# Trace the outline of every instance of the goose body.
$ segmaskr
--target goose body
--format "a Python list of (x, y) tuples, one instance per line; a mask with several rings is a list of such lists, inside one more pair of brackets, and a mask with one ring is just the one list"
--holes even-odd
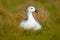
[(21, 27), (27, 30), (30, 29), (37, 30), (41, 29), (41, 25), (35, 20), (32, 14), (32, 12), (37, 12), (35, 8), (36, 7), (31, 6), (27, 8), (27, 17), (29, 17), (25, 20), (22, 20), (20, 24)]

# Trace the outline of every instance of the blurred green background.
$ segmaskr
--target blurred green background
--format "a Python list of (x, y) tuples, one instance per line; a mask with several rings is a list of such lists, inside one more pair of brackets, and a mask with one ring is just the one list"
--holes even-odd
[[(60, 0), (0, 0), (0, 40), (60, 40)], [(16, 21), (18, 16), (19, 16), (20, 13), (16, 13), (14, 10), (15, 7), (18, 6), (22, 6), (20, 7), (25, 8), (23, 6), (29, 3), (30, 5), (29, 1), (30, 2), (31, 1), (32, 2), (31, 5), (33, 3), (37, 4), (35, 3), (39, 3), (39, 7), (41, 5), (49, 12), (48, 15), (49, 13), (48, 21), (44, 24), (43, 25), (42, 29), (39, 31), (34, 32), (30, 31), (24, 31), (19, 29), (18, 25), (18, 21)], [(22, 9), (21, 11), (26, 11)], [(37, 8), (37, 5), (36, 6)], [(18, 11), (17, 10), (17, 12), (18, 12)], [(17, 15), (17, 16), (16, 17), (16, 15)]]

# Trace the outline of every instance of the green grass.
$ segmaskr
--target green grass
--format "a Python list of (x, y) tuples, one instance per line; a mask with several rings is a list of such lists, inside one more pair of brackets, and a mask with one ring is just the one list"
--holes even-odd
[[(41, 30), (34, 32), (30, 31), (32, 30), (24, 31), (22, 33), (22, 29), (21, 31), (18, 25), (18, 22), (16, 21), (17, 17), (16, 18), (17, 13), (13, 14), (14, 13), (11, 14), (12, 16), (13, 17), (5, 16), (1, 13), (0, 12), (1, 15), (0, 16), (2, 16), (2, 20), (0, 20), (0, 40), (60, 40), (60, 1), (58, 0), (54, 1), (56, 0), (49, 0), (51, 1), (47, 0), (33, 0), (34, 3), (37, 2), (41, 4), (48, 12), (49, 15), (48, 20), (45, 24), (41, 24), (43, 25)], [(14, 3), (14, 0), (10, 0), (10, 4), (8, 6), (3, 0), (2, 4), (5, 9), (10, 10), (14, 8), (19, 5), (19, 6), (22, 5), (23, 5), (27, 2), (24, 0), (19, 1), (16, 3)], [(24, 11), (26, 10), (21, 10)], [(55, 3), (56, 1), (56, 5)], [(29, 2), (29, 1), (28, 0), (28, 2)]]

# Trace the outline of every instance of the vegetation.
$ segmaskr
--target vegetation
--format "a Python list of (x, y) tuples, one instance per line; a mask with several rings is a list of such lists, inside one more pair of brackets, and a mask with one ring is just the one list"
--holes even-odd
[[(28, 1), (28, 0), (0, 0), (0, 40), (60, 40), (60, 0), (30, 0)], [(42, 23), (43, 26), (42, 26), (42, 29), (37, 31), (32, 31), (32, 30), (29, 30), (27, 31), (19, 27), (19, 23), (20, 23), (20, 21), (23, 19), (26, 18), (26, 14), (25, 13), (26, 13), (26, 8), (27, 8), (27, 6), (30, 6), (31, 5), (35, 6), (39, 10), (40, 13), (40, 10), (39, 9), (42, 7), (43, 9), (47, 10), (48, 13), (47, 13), (48, 14), (48, 17), (46, 21), (44, 21), (44, 19), (46, 19), (46, 16), (43, 17), (43, 21), (42, 20), (40, 20), (40, 16), (39, 16), (40, 14), (36, 14), (36, 15), (34, 13), (36, 19), (38, 19)], [(38, 16), (37, 16), (38, 15)], [(42, 21), (42, 22), (41, 21)], [(44, 22), (43, 21), (44, 21)]]

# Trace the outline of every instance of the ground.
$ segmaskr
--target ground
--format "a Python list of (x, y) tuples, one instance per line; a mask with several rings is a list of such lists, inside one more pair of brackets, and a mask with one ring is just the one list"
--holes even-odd
[[(28, 1), (28, 0), (0, 0), (0, 40), (60, 40), (60, 0), (30, 0)], [(43, 8), (43, 9), (47, 10), (47, 19), (46, 19), (46, 16), (45, 17), (43, 16), (43, 21), (42, 20), (40, 20), (40, 16), (39, 16), (40, 14), (32, 14), (35, 15), (35, 18), (39, 20), (39, 22), (41, 22), (42, 25), (42, 29), (37, 31), (32, 31), (32, 30), (29, 30), (27, 31), (19, 27), (19, 24), (22, 19), (26, 18), (26, 8), (31, 5), (35, 6), (39, 11), (41, 13), (39, 9), (41, 8)], [(46, 21), (45, 20), (46, 19)], [(38, 15), (38, 16), (37, 15)], [(45, 19), (44, 18), (45, 18)], [(42, 22), (41, 22), (42, 21)]]

